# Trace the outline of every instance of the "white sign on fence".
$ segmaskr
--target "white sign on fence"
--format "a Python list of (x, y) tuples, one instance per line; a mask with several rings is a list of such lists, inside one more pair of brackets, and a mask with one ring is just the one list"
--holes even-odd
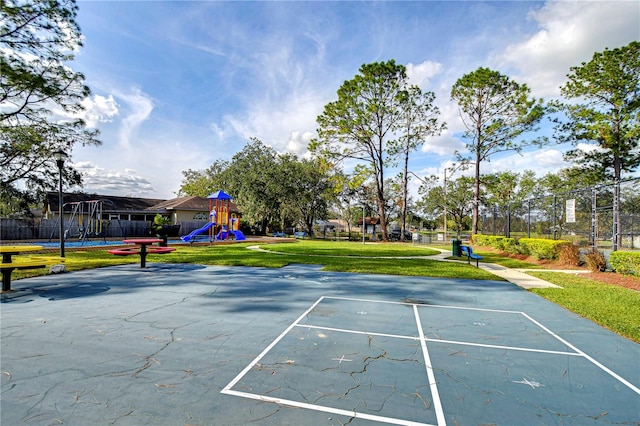
[(574, 223), (576, 222), (575, 209), (575, 199), (567, 199), (566, 202), (565, 214), (566, 218), (566, 223)]

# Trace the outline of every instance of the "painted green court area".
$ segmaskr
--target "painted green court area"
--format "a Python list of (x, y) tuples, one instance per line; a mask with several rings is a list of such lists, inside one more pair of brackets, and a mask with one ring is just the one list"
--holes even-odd
[(326, 272), (313, 265), (294, 265), (280, 269), (152, 264), (146, 270), (126, 265), (16, 281), (16, 291), (2, 295), (2, 397), (1, 424), (58, 424), (329, 425), (602, 424), (636, 424), (640, 418), (640, 345), (614, 334), (543, 299), (506, 282), (357, 274)]

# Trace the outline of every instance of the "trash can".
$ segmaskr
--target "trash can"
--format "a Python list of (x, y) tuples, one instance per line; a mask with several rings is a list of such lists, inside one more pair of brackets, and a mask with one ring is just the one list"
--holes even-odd
[(452, 239), (452, 256), (454, 256), (461, 257), (462, 253), (461, 248), (461, 240), (457, 239), (453, 238), (455, 239)]

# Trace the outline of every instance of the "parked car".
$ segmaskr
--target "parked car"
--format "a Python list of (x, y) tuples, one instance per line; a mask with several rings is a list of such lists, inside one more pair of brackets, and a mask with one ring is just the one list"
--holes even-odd
[[(392, 241), (400, 241), (401, 237), (401, 231), (402, 230), (398, 229), (396, 230), (392, 230), (390, 234), (389, 235), (389, 239)], [(412, 233), (408, 231), (405, 231), (405, 241), (412, 241)]]

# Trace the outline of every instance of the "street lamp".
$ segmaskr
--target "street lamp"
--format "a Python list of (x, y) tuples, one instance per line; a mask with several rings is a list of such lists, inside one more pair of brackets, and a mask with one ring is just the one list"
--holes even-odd
[(57, 166), (59, 170), (59, 227), (60, 249), (60, 256), (65, 258), (64, 239), (64, 223), (63, 200), (63, 169), (65, 161), (68, 159), (68, 155), (63, 150), (58, 150), (53, 153), (53, 156), (56, 161)]
[(365, 243), (365, 204), (363, 204), (363, 210), (362, 223), (363, 227), (362, 234), (362, 240), (363, 246)]

